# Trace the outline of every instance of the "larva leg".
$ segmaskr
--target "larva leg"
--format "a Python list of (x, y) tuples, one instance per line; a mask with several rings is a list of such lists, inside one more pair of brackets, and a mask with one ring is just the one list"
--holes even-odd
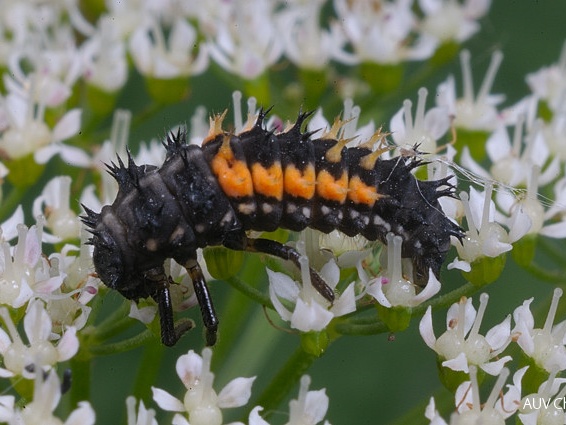
[(204, 325), (206, 329), (206, 344), (209, 346), (216, 344), (218, 324), (219, 323), (207, 285), (201, 269), (198, 263), (193, 259), (189, 259), (184, 265), (188, 272), (192, 280), (195, 293), (200, 307)]
[[(261, 238), (254, 239), (248, 238), (244, 235), (241, 241), (225, 241), (225, 246), (231, 249), (265, 253), (271, 255), (287, 260), (292, 261), (300, 269), (299, 259), (301, 255), (293, 248), (273, 240)], [(334, 292), (314, 269), (310, 268), (311, 281), (316, 290), (328, 301), (333, 302), (335, 298)]]
[(174, 346), (181, 336), (189, 330), (194, 327), (194, 323), (188, 319), (181, 320), (175, 325), (171, 298), (169, 288), (170, 282), (161, 265), (145, 272), (144, 277), (151, 282), (156, 287), (155, 292), (152, 296), (157, 303), (160, 316), (161, 336), (162, 343), (167, 346)]

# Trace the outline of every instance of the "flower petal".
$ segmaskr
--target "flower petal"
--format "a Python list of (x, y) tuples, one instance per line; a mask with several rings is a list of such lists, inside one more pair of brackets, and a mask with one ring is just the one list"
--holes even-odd
[(434, 334), (433, 326), (432, 321), (432, 309), (429, 305), (426, 311), (419, 324), (419, 331), (424, 341), (430, 348), (434, 350), (436, 342), (436, 338)]
[(256, 378), (254, 377), (249, 378), (239, 377), (229, 382), (221, 391), (218, 396), (218, 406), (221, 408), (229, 408), (242, 406), (246, 404), (251, 396), (251, 388), (253, 383)]
[(324, 329), (333, 318), (333, 314), (324, 307), (313, 301), (309, 303), (305, 303), (300, 297), (297, 301), (294, 311), (291, 318), (291, 326), (294, 328), (304, 332), (313, 331), (320, 331)]
[(152, 387), (153, 399), (158, 404), (161, 409), (169, 411), (180, 412), (184, 412), (185, 410), (183, 403), (179, 400), (167, 392), (163, 390), (158, 388)]

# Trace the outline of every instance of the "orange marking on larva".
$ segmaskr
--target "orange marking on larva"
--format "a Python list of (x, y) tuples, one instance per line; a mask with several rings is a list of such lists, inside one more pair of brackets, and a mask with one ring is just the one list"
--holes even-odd
[(317, 195), (326, 200), (335, 201), (340, 203), (344, 203), (348, 193), (348, 176), (347, 172), (343, 172), (342, 176), (338, 179), (335, 179), (327, 170), (321, 170), (317, 176)]
[(251, 168), (251, 172), (255, 193), (270, 197), (273, 197), (280, 201), (283, 199), (283, 173), (280, 161), (278, 161), (268, 168), (263, 167), (260, 163), (254, 163)]
[(230, 137), (226, 135), (218, 152), (211, 161), (211, 167), (214, 173), (217, 177), (219, 183), (226, 195), (230, 197), (236, 197), (253, 196), (253, 184), (252, 177), (245, 162), (240, 160), (235, 159), (234, 154), (230, 146)]
[(316, 178), (314, 165), (310, 164), (302, 171), (297, 169), (292, 163), (285, 168), (284, 175), (284, 185), (285, 193), (292, 196), (305, 199), (311, 199), (315, 193), (315, 184)]
[(376, 201), (382, 197), (377, 191), (376, 187), (367, 185), (361, 180), (359, 176), (354, 176), (349, 180), (348, 198), (355, 203), (360, 204), (365, 204), (370, 207), (374, 205)]

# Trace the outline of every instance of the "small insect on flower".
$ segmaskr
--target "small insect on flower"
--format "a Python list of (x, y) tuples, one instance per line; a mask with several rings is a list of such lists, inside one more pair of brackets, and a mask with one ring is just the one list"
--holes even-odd
[[(219, 244), (234, 250), (266, 253), (292, 262), (299, 268), (300, 255), (294, 248), (269, 239), (248, 237), (247, 231), (273, 231), (279, 227), (298, 232), (308, 227), (327, 233), (336, 229), (350, 236), (359, 234), (372, 241), (384, 241), (390, 232), (403, 238), (402, 257), (412, 260), (416, 284), (427, 284), (430, 269), (437, 277), (449, 247), (451, 236), (462, 237), (462, 230), (446, 217), (437, 201), (442, 196), (453, 196), (454, 187), (445, 179), (434, 181), (419, 181), (410, 172), (422, 162), (417, 158), (400, 157), (387, 160), (379, 158), (383, 150), (378, 147), (386, 136), (378, 131), (367, 143), (352, 147), (345, 147), (349, 140), (341, 137), (342, 122), (338, 121), (318, 139), (311, 138), (315, 132), (303, 132), (301, 128), (309, 113), (300, 113), (295, 124), (281, 133), (266, 130), (264, 126), (266, 111), (260, 110), (257, 119), (237, 134), (222, 130), (223, 114), (211, 119), (211, 129), (201, 146), (186, 144), (186, 131), (170, 134), (164, 145), (168, 154), (162, 166), (136, 165), (130, 155), (125, 165), (120, 158), (107, 166), (110, 173), (119, 183), (119, 191), (115, 201), (97, 213), (85, 207), (86, 214), (82, 219), (93, 235), (90, 242), (94, 247), (94, 264), (99, 277), (107, 285), (133, 301), (151, 296), (157, 303), (161, 319), (161, 337), (164, 345), (174, 345), (191, 326), (188, 320), (174, 325), (170, 287), (172, 283), (162, 264), (170, 257), (188, 270), (201, 309), (208, 345), (215, 344), (218, 321), (202, 271), (197, 261), (197, 249)], [(313, 287), (331, 303), (335, 300), (334, 292), (312, 267), (310, 273)]]

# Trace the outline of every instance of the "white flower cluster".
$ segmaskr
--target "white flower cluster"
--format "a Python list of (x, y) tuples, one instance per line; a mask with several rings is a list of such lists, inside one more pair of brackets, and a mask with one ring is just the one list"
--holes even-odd
[[(555, 317), (562, 290), (556, 289), (543, 328), (537, 328), (530, 308), (533, 298), (527, 300), (512, 313), (515, 326), (511, 329), (511, 315), (482, 335), (480, 329), (488, 298), (487, 294), (480, 295), (480, 308), (476, 312), (471, 299), (463, 298), (449, 309), (446, 320), (448, 330), (436, 339), (434, 334), (430, 306), (420, 324), (420, 332), (426, 344), (436, 352), (439, 359), (440, 367), (448, 370), (442, 373), (448, 386), (458, 384), (455, 394), (456, 413), (450, 419), (450, 425), (480, 422), (484, 424), (505, 424), (504, 420), (517, 413), (520, 421), (525, 425), (563, 423), (566, 418), (566, 405), (562, 402), (566, 393), (565, 379), (557, 378), (557, 374), (566, 369), (566, 321), (554, 324)], [(497, 399), (510, 372), (504, 365), (512, 360), (511, 355), (501, 356), (512, 342), (516, 342), (528, 360), (528, 365), (517, 370), (513, 377), (513, 385), (509, 385), (506, 393)], [(478, 369), (498, 378), (487, 402), (479, 403)], [(522, 380), (531, 371), (533, 376), (541, 369), (548, 378), (537, 385), (538, 391), (521, 397)], [(432, 398), (426, 414), (433, 424), (446, 424), (434, 409), (434, 402)], [(462, 382), (455, 372), (465, 373), (471, 380)], [(529, 385), (533, 385), (535, 378), (529, 377)], [(546, 404), (541, 404), (541, 400), (546, 400)]]
[[(63, 114), (58, 109), (71, 99), (79, 83), (84, 83), (98, 97), (112, 96), (125, 86), (129, 75), (128, 59), (132, 61), (137, 71), (149, 79), (168, 80), (186, 78), (206, 71), (211, 59), (226, 70), (247, 79), (255, 79), (284, 56), (299, 66), (308, 69), (322, 69), (332, 60), (349, 64), (362, 62), (393, 63), (430, 57), (438, 46), (449, 40), (463, 42), (479, 28), (477, 22), (487, 11), (491, 2), (484, 0), (469, 0), (461, 4), (454, 1), (419, 1), (420, 15), (414, 14), (412, 1), (404, 0), (350, 3), (339, 0), (333, 2), (335, 14), (326, 28), (319, 25), (325, 2), (281, 2), (277, 0), (186, 2), (124, 1), (107, 1), (107, 10), (91, 23), (81, 14), (77, 0), (56, 3), (8, 0), (3, 3), (0, 21), (0, 66), (8, 71), (3, 76), (6, 92), (0, 100), (0, 148), (11, 160), (33, 154), (36, 162), (44, 164), (54, 155), (60, 154), (67, 163), (83, 167), (93, 164), (83, 150), (61, 143), (79, 133), (81, 110), (76, 107)], [(450, 15), (450, 28), (439, 29), (437, 23), (445, 21), (445, 14)], [(55, 120), (45, 115), (57, 110)], [(72, 35), (78, 31), (81, 41)]]
[[(223, 425), (222, 409), (238, 407), (248, 404), (251, 394), (251, 388), (255, 378), (236, 378), (231, 381), (217, 394), (213, 388), (214, 375), (210, 369), (212, 351), (207, 347), (200, 356), (192, 350), (178, 359), (176, 366), (177, 373), (187, 390), (182, 401), (174, 397), (164, 390), (157, 388), (152, 388), (154, 401), (164, 410), (177, 412), (172, 421), (172, 425)], [(305, 375), (301, 379), (298, 399), (291, 400), (289, 404), (289, 420), (285, 425), (314, 425), (323, 420), (327, 410), (329, 399), (324, 390), (309, 391), (310, 377)], [(255, 406), (249, 415), (249, 425), (270, 425), (258, 413), (264, 409), (260, 406)], [(245, 425), (241, 422), (233, 422), (229, 425)], [(329, 421), (325, 421), (325, 425), (329, 425)]]

